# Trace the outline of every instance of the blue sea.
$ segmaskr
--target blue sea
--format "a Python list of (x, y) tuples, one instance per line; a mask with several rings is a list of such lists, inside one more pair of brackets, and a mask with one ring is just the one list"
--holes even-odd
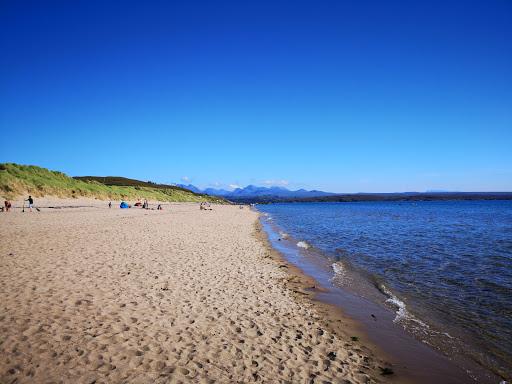
[(512, 372), (512, 201), (430, 201), (425, 202), (298, 203), (259, 205), (258, 208), (283, 236), (292, 238), (303, 251), (317, 249), (316, 256), (329, 259), (333, 281), (342, 286), (356, 286), (355, 279), (363, 279), (383, 295), (372, 297), (396, 312), (396, 320), (424, 341), (448, 354), (455, 353), (465, 354), (503, 377), (510, 377)]

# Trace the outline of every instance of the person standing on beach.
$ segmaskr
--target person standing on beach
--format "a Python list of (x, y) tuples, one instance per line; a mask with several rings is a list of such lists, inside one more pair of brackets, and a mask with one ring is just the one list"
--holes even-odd
[(28, 201), (28, 206), (31, 213), (32, 211), (32, 209), (34, 202), (33, 198), (29, 195), (28, 199), (24, 201)]
[(110, 209), (112, 205), (111, 201), (109, 201), (109, 205), (108, 203), (109, 209)]

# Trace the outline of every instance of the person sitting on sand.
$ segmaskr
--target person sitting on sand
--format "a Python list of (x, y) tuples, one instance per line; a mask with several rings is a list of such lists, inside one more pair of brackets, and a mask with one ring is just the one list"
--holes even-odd
[(28, 199), (24, 201), (28, 201), (28, 206), (31, 213), (32, 211), (32, 210), (34, 202), (33, 198), (29, 195)]
[(158, 210), (162, 210), (162, 208), (161, 204), (158, 204), (157, 209)]
[(11, 207), (11, 202), (7, 200), (4, 201), (5, 211), (8, 212), (9, 212)]

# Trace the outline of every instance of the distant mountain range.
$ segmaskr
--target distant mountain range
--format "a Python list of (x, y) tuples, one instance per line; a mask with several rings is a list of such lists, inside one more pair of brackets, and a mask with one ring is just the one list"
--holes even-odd
[(297, 202), (347, 202), (396, 201), (400, 202), (411, 201), (436, 201), (459, 200), (512, 200), (512, 192), (432, 192), (428, 193), (416, 192), (406, 192), (404, 193), (366, 193), (344, 194), (332, 194), (325, 196), (303, 197), (271, 197), (267, 196), (247, 198), (242, 198), (234, 199), (227, 197), (228, 200), (235, 200), (236, 202), (259, 203)]
[(455, 200), (512, 200), (512, 192), (455, 192), (439, 191), (417, 192), (385, 193), (358, 193), (348, 194), (332, 193), (314, 190), (308, 191), (304, 189), (292, 191), (282, 187), (261, 187), (250, 185), (244, 188), (238, 188), (232, 191), (221, 189), (208, 188), (203, 191), (193, 185), (176, 185), (179, 187), (190, 190), (196, 193), (205, 194), (212, 196), (224, 198), (233, 202), (242, 203), (267, 203), (290, 202), (344, 202), (375, 201), (432, 201)]
[(259, 199), (266, 198), (265, 200), (289, 198), (291, 199), (323, 197), (335, 195), (336, 194), (332, 193), (315, 190), (310, 191), (303, 189), (293, 191), (283, 187), (260, 187), (252, 185), (249, 185), (244, 188), (238, 188), (231, 191), (221, 189), (209, 188), (202, 190), (191, 184), (187, 185), (179, 184), (177, 186), (187, 189), (196, 193), (201, 193), (213, 196), (223, 197), (227, 199), (234, 200)]
[(186, 185), (182, 184), (176, 184), (177, 187), (181, 187), (182, 188), (187, 189), (195, 193), (199, 193), (199, 194), (203, 193), (202, 190), (201, 190), (195, 186), (191, 184)]

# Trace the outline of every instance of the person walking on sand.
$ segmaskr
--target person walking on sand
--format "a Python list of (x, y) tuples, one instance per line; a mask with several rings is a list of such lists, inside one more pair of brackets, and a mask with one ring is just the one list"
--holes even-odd
[(109, 210), (112, 206), (112, 202), (110, 200), (108, 206), (109, 206)]
[(27, 201), (28, 203), (28, 207), (31, 213), (32, 211), (32, 210), (34, 202), (33, 198), (29, 195), (28, 199), (24, 201)]

